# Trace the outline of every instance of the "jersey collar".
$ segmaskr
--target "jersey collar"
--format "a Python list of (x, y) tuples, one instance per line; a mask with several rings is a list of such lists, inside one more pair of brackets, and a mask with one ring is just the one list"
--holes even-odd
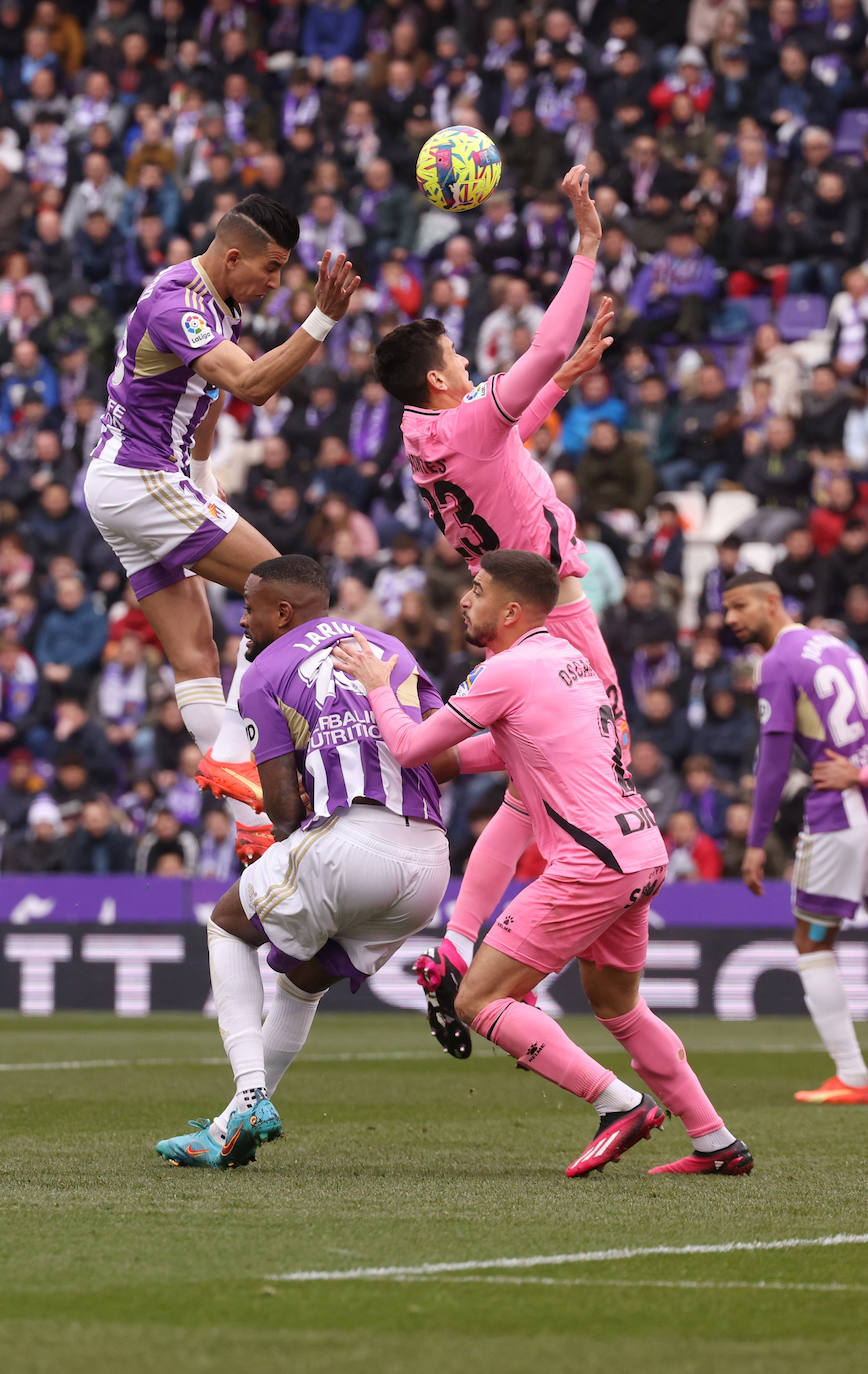
[(226, 316), (234, 321), (240, 317), (240, 308), (233, 309), (219, 294), (202, 266), (200, 257), (192, 258), (192, 265), (203, 281), (216, 302)]

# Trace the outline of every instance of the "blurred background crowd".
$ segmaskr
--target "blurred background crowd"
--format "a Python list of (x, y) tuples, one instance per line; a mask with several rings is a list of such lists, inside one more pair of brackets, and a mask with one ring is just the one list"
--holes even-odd
[[(371, 376), (372, 350), (384, 332), (419, 315), (440, 317), (477, 380), (508, 367), (525, 349), (577, 246), (559, 181), (571, 163), (586, 162), (604, 229), (593, 291), (614, 296), (616, 341), (600, 368), (582, 379), (529, 445), (579, 519), (591, 569), (585, 583), (620, 674), (633, 732), (633, 775), (668, 838), (672, 881), (737, 876), (748, 829), (756, 732), (752, 663), (723, 626), (721, 589), (727, 574), (753, 566), (774, 572), (794, 613), (868, 649), (868, 26), (862, 0), (575, 0), (561, 5), (509, 0), (0, 0), (0, 809), (4, 871), (142, 872), (232, 878), (237, 870), (230, 816), (193, 782), (198, 754), (183, 726), (162, 652), (116, 562), (84, 512), (81, 491), (124, 318), (153, 274), (204, 249), (221, 214), (251, 190), (277, 197), (300, 217), (301, 237), (277, 291), (246, 315), (242, 345), (253, 357), (281, 340), (310, 311), (316, 262), (325, 248), (348, 252), (364, 277), (349, 314), (290, 388), (259, 409), (231, 399), (219, 421), (213, 460), (231, 502), (283, 552), (307, 552), (324, 562), (340, 613), (400, 635), (445, 695), (473, 666), (454, 607), (468, 579), (462, 561), (438, 536), (412, 486), (400, 440), (400, 411)], [(501, 185), (480, 211), (457, 216), (431, 209), (414, 188), (415, 157), (427, 136), (449, 123), (480, 127), (495, 137), (504, 159)], [(487, 776), (452, 784), (446, 803), (455, 871), (496, 806), (504, 783)], [(787, 873), (806, 779), (796, 765), (769, 849), (768, 875)], [(228, 678), (235, 661), (240, 606), (215, 588), (211, 605)], [(538, 871), (531, 850), (520, 872)]]

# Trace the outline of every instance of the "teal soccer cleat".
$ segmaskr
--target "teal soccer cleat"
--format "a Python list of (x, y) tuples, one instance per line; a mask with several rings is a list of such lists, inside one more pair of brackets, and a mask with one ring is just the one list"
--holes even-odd
[(158, 1154), (175, 1166), (218, 1169), (223, 1170), (230, 1166), (222, 1158), (220, 1145), (214, 1140), (207, 1129), (210, 1124), (210, 1119), (190, 1120), (190, 1126), (198, 1128), (194, 1133), (180, 1135), (160, 1141), (155, 1147)]
[(227, 1124), (226, 1140), (220, 1152), (221, 1163), (215, 1167), (231, 1168), (246, 1165), (254, 1159), (257, 1146), (279, 1138), (282, 1134), (282, 1124), (278, 1112), (263, 1092), (252, 1105), (242, 1112), (236, 1108), (232, 1113)]

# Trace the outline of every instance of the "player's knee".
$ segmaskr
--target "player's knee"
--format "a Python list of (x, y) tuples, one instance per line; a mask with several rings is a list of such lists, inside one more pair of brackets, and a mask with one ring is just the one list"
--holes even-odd
[(799, 954), (808, 954), (833, 948), (838, 928), (797, 919), (795, 925), (793, 937), (795, 946)]

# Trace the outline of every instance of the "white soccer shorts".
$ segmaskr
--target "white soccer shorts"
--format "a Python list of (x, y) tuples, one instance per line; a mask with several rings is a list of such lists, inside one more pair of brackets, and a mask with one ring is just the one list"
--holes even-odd
[(443, 897), (450, 874), (448, 844), (444, 832), (432, 822), (405, 818), (378, 806), (355, 802), (351, 807), (270, 847), (240, 878), (240, 898), (247, 916), (261, 928), (273, 946), (268, 962), (280, 972), (289, 973), (295, 965), (318, 955), (330, 972), (349, 977), (354, 988), (383, 965), (410, 936), (427, 926)]
[(798, 917), (814, 924), (832, 927), (854, 916), (868, 894), (868, 826), (861, 825), (844, 830), (821, 833), (801, 832), (798, 839), (791, 887), (793, 912)]

